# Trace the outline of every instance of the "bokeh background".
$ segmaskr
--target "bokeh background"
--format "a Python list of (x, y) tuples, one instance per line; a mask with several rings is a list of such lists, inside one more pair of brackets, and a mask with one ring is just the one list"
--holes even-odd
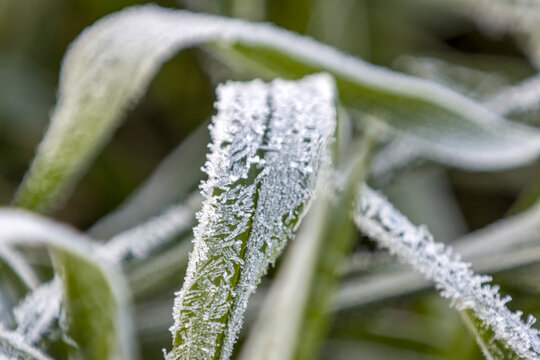
[[(473, 97), (493, 94), (506, 85), (516, 83), (534, 74), (535, 70), (523, 52), (520, 40), (509, 34), (484, 28), (445, 1), (399, 0), (172, 0), (155, 2), (159, 5), (269, 22), (309, 36), (373, 63), (424, 77), (432, 77)], [(8, 205), (33, 156), (36, 147), (46, 128), (49, 114), (55, 102), (57, 84), (63, 56), (70, 43), (83, 29), (102, 17), (125, 7), (145, 3), (131, 0), (0, 0), (0, 204)], [(204, 50), (193, 49), (183, 52), (165, 64), (142, 101), (126, 115), (127, 119), (77, 187), (65, 207), (52, 216), (83, 230), (114, 209), (151, 173), (155, 166), (191, 132), (212, 115), (215, 83), (228, 74), (215, 75), (207, 71), (212, 60)], [(481, 354), (457, 313), (432, 291), (337, 314), (320, 358), (328, 359), (481, 359)], [(425, 164), (404, 172), (384, 185), (387, 195), (416, 223), (427, 223), (439, 241), (448, 241), (523, 209), (535, 201), (540, 191), (538, 165), (495, 174), (468, 173)], [(535, 271), (528, 268), (496, 275), (504, 291), (519, 299), (510, 305), (534, 313), (538, 312), (540, 285), (532, 276)], [(159, 349), (169, 346), (170, 341), (166, 327), (149, 335), (142, 331), (141, 337), (147, 358), (159, 358)], [(373, 244), (359, 237), (357, 252), (373, 251)]]

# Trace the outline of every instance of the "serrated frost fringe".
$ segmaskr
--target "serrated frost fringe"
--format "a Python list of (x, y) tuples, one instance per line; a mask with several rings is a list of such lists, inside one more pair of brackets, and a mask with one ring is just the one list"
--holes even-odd
[(540, 348), (539, 331), (531, 326), (535, 321), (534, 317), (529, 316), (526, 322), (521, 321), (522, 311), (512, 312), (505, 306), (511, 300), (509, 296), (501, 298), (498, 286), (486, 284), (492, 277), (476, 275), (470, 268), (470, 264), (463, 262), (457, 255), (453, 255), (450, 248), (434, 241), (432, 236), (425, 226), (415, 226), (403, 215), (391, 205), (385, 197), (364, 185), (360, 196), (355, 214), (355, 221), (360, 230), (378, 242), (380, 246), (387, 248), (392, 253), (434, 282), (440, 291), (442, 296), (451, 300), (453, 306), (460, 310), (469, 309), (474, 311), (475, 315), (493, 330), (496, 338), (502, 340), (521, 357), (528, 359), (540, 359)]

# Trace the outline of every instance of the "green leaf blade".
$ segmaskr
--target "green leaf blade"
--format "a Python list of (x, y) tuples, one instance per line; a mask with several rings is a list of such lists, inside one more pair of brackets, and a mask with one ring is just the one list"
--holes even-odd
[(39, 147), (34, 161), (14, 200), (16, 205), (40, 211), (51, 210), (61, 202), (117, 127), (123, 114), (142, 95), (161, 64), (175, 53), (187, 47), (216, 42), (238, 44), (234, 51), (242, 51), (253, 61), (264, 65), (275, 73), (295, 78), (314, 72), (327, 71), (335, 75), (344, 105), (382, 114), (396, 129), (412, 134), (431, 158), (449, 165), (476, 170), (496, 170), (521, 166), (537, 159), (540, 152), (540, 133), (535, 129), (510, 123), (457, 93), (431, 82), (396, 73), (368, 64), (315, 41), (266, 24), (255, 24), (207, 15), (163, 9), (155, 6), (142, 6), (126, 10), (103, 19), (87, 30), (75, 41), (65, 58), (60, 79), (59, 99), (46, 135)]
[(313, 195), (328, 158), (328, 145), (335, 129), (335, 115), (333, 81), (326, 75), (317, 75), (298, 82), (275, 81), (270, 84), (254, 81), (246, 84), (230, 83), (218, 89), (217, 115), (211, 128), (213, 142), (206, 168), (210, 179), (202, 186), (206, 196), (195, 233), (194, 250), (190, 256), (188, 271), (183, 288), (177, 295), (174, 312), (175, 324), (171, 330), (174, 336), (172, 352), (168, 354), (168, 359), (228, 359), (240, 328), (248, 298), (271, 262), (275, 260), (296, 228)]
[[(0, 244), (13, 245), (43, 245), (54, 248), (58, 262), (57, 266), (64, 280), (65, 302), (69, 316), (69, 334), (78, 342), (79, 350), (72, 356), (88, 359), (98, 359), (137, 358), (132, 336), (132, 327), (129, 316), (129, 306), (125, 284), (111, 266), (99, 260), (98, 249), (94, 243), (76, 231), (33, 214), (17, 210), (1, 209), (0, 214)], [(45, 302), (57, 301), (48, 297), (60, 297), (59, 287), (52, 285), (42, 295), (49, 295), (45, 298), (41, 297), (35, 300)], [(87, 332), (91, 329), (91, 335)]]

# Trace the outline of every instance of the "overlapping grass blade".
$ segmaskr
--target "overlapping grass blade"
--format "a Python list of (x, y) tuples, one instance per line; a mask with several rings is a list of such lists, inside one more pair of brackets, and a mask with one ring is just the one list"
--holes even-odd
[(46, 135), (39, 147), (35, 158), (16, 197), (15, 204), (28, 208), (45, 211), (58, 204), (59, 198), (65, 196), (118, 125), (122, 115), (131, 104), (139, 99), (162, 63), (182, 48), (211, 42), (240, 43), (231, 51), (242, 52), (253, 61), (285, 76), (298, 77), (321, 70), (331, 72), (337, 79), (342, 99), (345, 105), (382, 113), (392, 125), (417, 137), (419, 146), (424, 146), (434, 159), (453, 166), (482, 170), (494, 170), (518, 166), (536, 160), (540, 151), (540, 134), (536, 130), (512, 124), (493, 114), (463, 96), (430, 82), (399, 74), (368, 64), (304, 37), (264, 24), (256, 24), (206, 15), (162, 9), (154, 6), (144, 6), (126, 10), (103, 19), (87, 30), (75, 41), (65, 58), (60, 80), (59, 99)]
[[(46, 245), (55, 249), (55, 256), (62, 258), (59, 270), (64, 286), (65, 304), (70, 315), (69, 333), (78, 344), (81, 356), (87, 359), (137, 358), (132, 341), (132, 328), (128, 314), (129, 308), (123, 282), (109, 266), (99, 260), (96, 247), (85, 237), (72, 229), (26, 212), (16, 210), (2, 209), (0, 213), (0, 244), (21, 245)], [(40, 301), (50, 302), (50, 298), (44, 298)], [(57, 292), (51, 295), (58, 296)]]

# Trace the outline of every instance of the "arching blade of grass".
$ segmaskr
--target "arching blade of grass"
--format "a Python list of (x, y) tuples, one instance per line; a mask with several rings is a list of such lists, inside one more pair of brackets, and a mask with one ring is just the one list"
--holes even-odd
[[(97, 250), (94, 244), (78, 232), (30, 213), (5, 209), (0, 211), (0, 244), (21, 245), (45, 245), (55, 249), (55, 256), (62, 258), (59, 270), (64, 284), (65, 302), (68, 318), (69, 335), (76, 341), (79, 347), (75, 358), (98, 359), (137, 358), (132, 341), (132, 327), (127, 313), (129, 309), (123, 282), (111, 268), (97, 259)], [(46, 298), (40, 300), (47, 302), (53, 300)]]
[(540, 135), (537, 130), (512, 124), (486, 110), (479, 105), (456, 93), (433, 83), (389, 71), (343, 54), (327, 46), (266, 24), (255, 24), (212, 16), (164, 9), (153, 6), (144, 6), (126, 10), (103, 19), (87, 30), (72, 45), (65, 58), (60, 79), (59, 97), (48, 131), (16, 196), (15, 204), (31, 209), (45, 211), (58, 204), (81, 175), (118, 125), (123, 114), (129, 106), (139, 99), (162, 63), (183, 48), (211, 42), (238, 43), (233, 52), (241, 52), (252, 61), (265, 66), (274, 72), (295, 78), (323, 70), (331, 73), (336, 77), (343, 104), (382, 114), (392, 125), (415, 136), (433, 158), (450, 165), (479, 170), (494, 170), (519, 166), (537, 159), (540, 151)]
[(228, 359), (241, 326), (248, 299), (270, 263), (274, 261), (293, 234), (316, 189), (329, 157), (328, 146), (335, 129), (335, 91), (333, 82), (328, 75), (316, 75), (297, 82), (275, 81), (267, 85), (259, 80), (248, 83), (230, 83), (218, 88), (217, 112), (211, 128), (212, 140), (211, 151), (205, 169), (209, 177), (202, 187), (206, 199), (198, 216), (199, 224), (195, 231), (194, 249), (191, 255), (186, 278), (182, 289), (177, 295), (174, 309), (173, 348), (166, 359)]
[(526, 323), (521, 320), (522, 312), (511, 312), (505, 305), (511, 300), (509, 296), (501, 297), (498, 287), (486, 284), (492, 278), (474, 274), (470, 268), (470, 264), (463, 262), (456, 256), (452, 256), (451, 250), (440, 243), (435, 243), (432, 236), (425, 226), (417, 227), (410, 223), (408, 219), (400, 213), (381, 195), (365, 186), (355, 214), (355, 221), (360, 230), (378, 242), (379, 245), (388, 249), (430, 280), (435, 282), (443, 297), (450, 299), (454, 307), (461, 311), (470, 310), (494, 335), (506, 348), (518, 358), (536, 359), (540, 357), (540, 344), (539, 331), (531, 326), (534, 322), (534, 317), (529, 316)]

